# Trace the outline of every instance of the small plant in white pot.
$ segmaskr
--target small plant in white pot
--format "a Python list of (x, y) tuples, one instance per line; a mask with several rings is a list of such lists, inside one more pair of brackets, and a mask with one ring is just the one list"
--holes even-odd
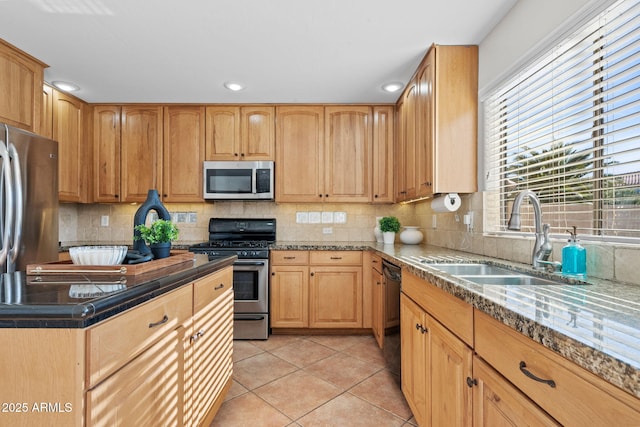
[(393, 244), (395, 240), (395, 234), (401, 229), (401, 225), (398, 219), (394, 216), (388, 216), (380, 219), (380, 229), (383, 235), (383, 244)]

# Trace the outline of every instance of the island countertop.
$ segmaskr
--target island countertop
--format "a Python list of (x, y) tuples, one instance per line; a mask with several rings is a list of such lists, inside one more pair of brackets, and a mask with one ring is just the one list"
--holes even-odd
[(557, 274), (534, 272), (528, 265), (427, 245), (387, 245), (371, 242), (276, 242), (271, 249), (286, 250), (371, 250), (392, 263), (466, 302), (497, 320), (635, 396), (640, 398), (640, 286), (590, 278), (583, 285), (569, 279), (569, 284), (542, 286), (479, 285), (435, 269), (431, 264), (438, 262), (483, 262), (504, 266), (524, 272), (565, 280)]
[(212, 260), (206, 255), (194, 254), (193, 263), (189, 262), (156, 277), (137, 283), (130, 284), (115, 276), (97, 278), (91, 275), (63, 275), (41, 280), (21, 272), (2, 274), (0, 286), (0, 328), (82, 328), (87, 327), (137, 305), (182, 286), (210, 273), (232, 264), (238, 258), (234, 256)]

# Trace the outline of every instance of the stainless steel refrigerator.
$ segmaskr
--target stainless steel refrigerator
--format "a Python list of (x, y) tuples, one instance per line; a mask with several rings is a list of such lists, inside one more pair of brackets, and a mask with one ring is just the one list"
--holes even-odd
[(28, 264), (58, 260), (58, 146), (57, 142), (17, 128), (0, 123), (0, 264), (2, 273), (25, 270)]

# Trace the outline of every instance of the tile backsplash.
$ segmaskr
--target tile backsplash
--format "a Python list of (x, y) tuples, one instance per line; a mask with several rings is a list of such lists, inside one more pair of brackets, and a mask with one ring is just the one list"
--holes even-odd
[[(208, 221), (210, 217), (277, 218), (277, 235), (279, 241), (371, 242), (375, 240), (373, 233), (376, 217), (391, 215), (397, 216), (402, 225), (418, 225), (425, 235), (424, 243), (517, 262), (530, 263), (533, 244), (533, 236), (508, 237), (485, 235), (483, 228), (484, 213), (482, 193), (462, 195), (462, 206), (456, 213), (433, 213), (429, 200), (410, 204), (382, 205), (350, 204), (278, 204), (274, 202), (223, 202), (192, 204), (165, 204), (170, 213), (176, 213), (180, 232), (179, 244), (191, 244), (208, 240)], [(62, 204), (60, 211), (60, 240), (63, 245), (101, 243), (128, 244), (132, 242), (133, 217), (139, 205), (121, 204), (104, 204), (84, 205)], [(587, 250), (587, 272), (589, 276), (636, 284), (640, 284), (640, 277), (637, 273), (637, 261), (640, 257), (640, 246), (605, 243), (591, 243), (583, 241), (583, 245)], [(556, 240), (553, 245), (553, 260), (561, 262), (561, 252), (566, 240)], [(468, 232), (463, 216), (468, 212), (473, 212), (473, 230)], [(103, 216), (108, 216), (109, 226), (102, 226)]]

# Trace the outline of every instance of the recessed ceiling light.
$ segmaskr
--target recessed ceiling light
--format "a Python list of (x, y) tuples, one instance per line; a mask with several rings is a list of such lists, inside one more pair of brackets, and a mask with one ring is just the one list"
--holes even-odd
[(404, 84), (397, 82), (392, 82), (383, 85), (382, 88), (384, 91), (392, 93), (396, 92), (400, 90), (404, 87)]
[(235, 82), (225, 82), (224, 85), (226, 88), (232, 91), (240, 91), (244, 89), (245, 87), (241, 83)]
[(69, 82), (59, 81), (54, 81), (53, 80), (52, 85), (61, 90), (67, 92), (71, 92), (76, 91), (80, 89), (80, 87), (74, 84)]

